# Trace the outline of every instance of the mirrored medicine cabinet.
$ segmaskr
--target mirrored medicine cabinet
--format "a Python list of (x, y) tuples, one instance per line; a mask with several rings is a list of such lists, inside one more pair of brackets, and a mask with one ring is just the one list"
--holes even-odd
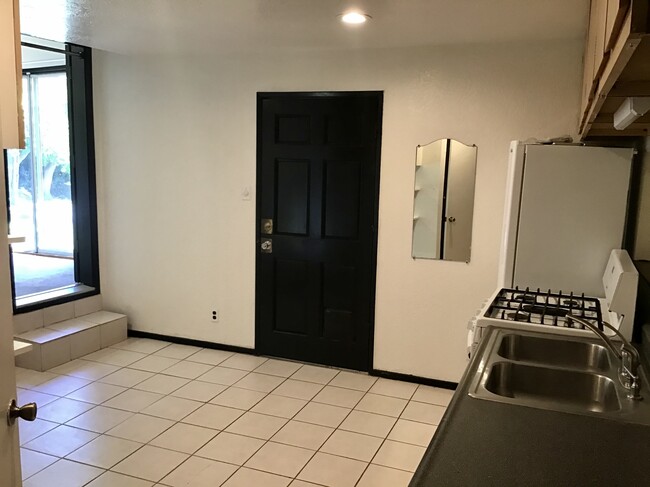
[(470, 262), (476, 167), (477, 149), (475, 145), (469, 146), (452, 139), (441, 139), (417, 147), (416, 156), (413, 221), (412, 258), (433, 259)]

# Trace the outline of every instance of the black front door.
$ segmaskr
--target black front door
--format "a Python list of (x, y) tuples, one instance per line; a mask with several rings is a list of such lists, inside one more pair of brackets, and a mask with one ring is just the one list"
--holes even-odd
[(349, 93), (292, 93), (258, 94), (257, 239), (256, 286), (256, 349), (263, 354), (367, 371), (371, 366), (374, 305), (381, 121), (383, 94), (379, 92), (353, 92)]

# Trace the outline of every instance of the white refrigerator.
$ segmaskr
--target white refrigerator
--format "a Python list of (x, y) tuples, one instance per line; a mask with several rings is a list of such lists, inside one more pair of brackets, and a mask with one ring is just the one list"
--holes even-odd
[(596, 147), (576, 145), (552, 145), (530, 144), (515, 141), (511, 143), (507, 183), (506, 204), (499, 272), (499, 286), (509, 288), (515, 287), (581, 293), (591, 296), (601, 296), (603, 292), (603, 273), (612, 249), (621, 248), (624, 236), (633, 153), (633, 149)]

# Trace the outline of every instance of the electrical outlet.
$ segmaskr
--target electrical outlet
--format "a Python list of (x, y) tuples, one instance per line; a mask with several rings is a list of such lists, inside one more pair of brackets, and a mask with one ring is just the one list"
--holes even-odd
[(212, 310), (211, 315), (211, 321), (216, 323), (217, 322), (219, 321), (219, 311), (217, 310)]

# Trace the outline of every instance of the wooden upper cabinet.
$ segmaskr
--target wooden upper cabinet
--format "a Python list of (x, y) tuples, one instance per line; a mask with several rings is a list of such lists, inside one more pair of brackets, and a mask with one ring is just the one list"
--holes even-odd
[(24, 148), (25, 143), (22, 104), (22, 70), (19, 15), (19, 5), (18, 0), (0, 0), (0, 140), (2, 148)]
[(582, 96), (582, 102), (583, 114), (594, 95), (595, 89), (595, 81), (599, 67), (603, 57), (603, 50), (599, 48), (599, 44), (598, 39), (603, 37), (604, 25), (601, 21), (602, 10), (602, 4), (607, 3), (606, 0), (593, 0), (590, 5), (589, 22), (585, 44), (585, 50), (583, 59), (584, 65)]
[(593, 0), (591, 6), (590, 25), (590, 30), (593, 25), (594, 59), (594, 77), (598, 78), (602, 71), (607, 53), (605, 40), (606, 36), (608, 5), (608, 0)]
[(607, 0), (607, 6), (606, 25), (605, 30), (604, 41), (605, 51), (609, 52), (614, 46), (619, 34), (628, 9), (630, 5), (630, 0)]
[(646, 115), (621, 132), (613, 127), (613, 114), (628, 96), (650, 96), (650, 12), (648, 0), (591, 0), (588, 32), (585, 46), (582, 97), (582, 115), (580, 120), (579, 131), (583, 139), (588, 137), (621, 135), (626, 136), (647, 136), (650, 131), (650, 116)]

